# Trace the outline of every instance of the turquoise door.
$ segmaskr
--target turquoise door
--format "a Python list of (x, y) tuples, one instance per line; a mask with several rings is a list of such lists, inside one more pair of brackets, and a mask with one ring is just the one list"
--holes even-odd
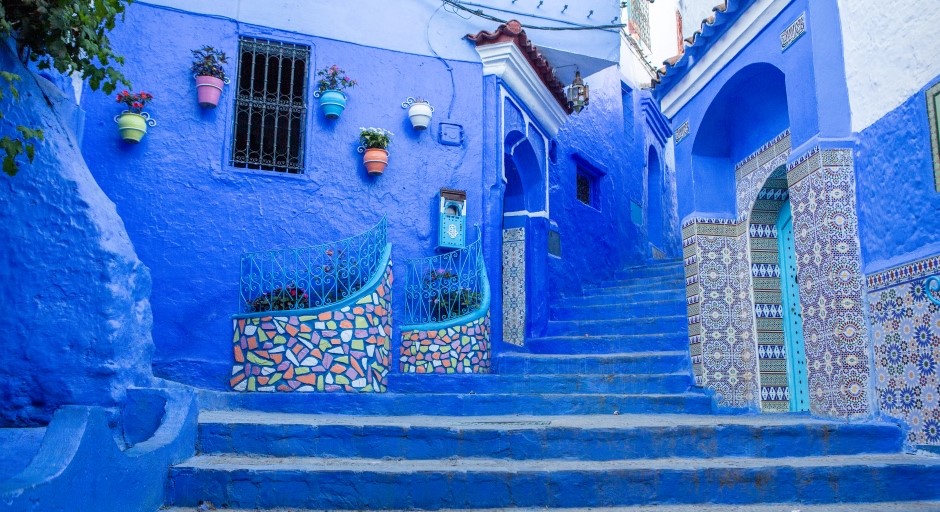
[(809, 395), (807, 367), (803, 335), (795, 248), (791, 207), (788, 200), (781, 210), (777, 224), (777, 232), (779, 255), (782, 302), (783, 326), (785, 340), (788, 382), (790, 398), (790, 411), (809, 411)]

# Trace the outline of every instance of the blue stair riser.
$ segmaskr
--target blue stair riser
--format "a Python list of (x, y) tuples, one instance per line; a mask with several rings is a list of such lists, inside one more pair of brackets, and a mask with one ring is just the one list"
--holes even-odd
[(689, 359), (687, 353), (675, 352), (664, 352), (657, 354), (637, 354), (584, 356), (584, 357), (566, 355), (530, 357), (525, 354), (507, 353), (499, 355), (494, 361), (498, 374), (537, 374), (657, 374), (689, 371)]
[(673, 311), (679, 311), (678, 305), (686, 306), (686, 298), (684, 292), (674, 291), (667, 291), (665, 292), (653, 292), (645, 293), (596, 295), (576, 297), (570, 297), (561, 299), (553, 306), (557, 309), (568, 306), (572, 307), (599, 306), (627, 304), (638, 304), (647, 303), (651, 301), (666, 302), (671, 302), (675, 303)]
[(650, 375), (507, 375), (417, 375), (413, 376), (395, 375), (390, 377), (389, 390), (398, 393), (539, 393), (557, 394), (572, 393), (645, 394), (650, 393), (661, 394), (686, 392), (692, 384), (692, 378), (686, 373), (673, 373)]
[(629, 269), (619, 270), (614, 274), (615, 278), (623, 278), (646, 277), (680, 274), (684, 273), (684, 263), (680, 261), (676, 261), (669, 264), (659, 265), (653, 265), (642, 267), (637, 267)]
[(526, 340), (524, 349), (531, 353), (538, 354), (594, 354), (644, 352), (657, 351), (688, 351), (688, 338), (685, 332), (670, 334), (618, 335), (578, 336), (563, 336), (536, 338)]
[(902, 435), (899, 427), (884, 425), (838, 425), (828, 424), (757, 426), (739, 425), (659, 426), (616, 428), (535, 427), (506, 424), (486, 428), (467, 420), (468, 426), (457, 424), (447, 427), (426, 426), (328, 425), (219, 423), (200, 423), (199, 428), (199, 452), (203, 454), (225, 453), (282, 457), (314, 456), (319, 457), (400, 458), (426, 460), (454, 457), (494, 457), (518, 460), (553, 459), (602, 460), (666, 458), (671, 457), (758, 457), (765, 458), (897, 453), (902, 447)]
[(617, 411), (624, 413), (676, 413), (705, 414), (711, 412), (711, 400), (701, 393), (665, 394), (465, 394), (400, 394), (396, 393), (374, 394), (298, 393), (231, 393), (220, 401), (213, 401), (211, 407), (222, 409), (246, 409), (270, 412), (337, 414), (353, 414), (375, 416), (427, 415), (440, 416), (519, 415), (611, 414)]
[(652, 287), (637, 284), (639, 285), (613, 286), (601, 288), (588, 288), (583, 291), (582, 295), (586, 297), (615, 295), (634, 298), (643, 298), (652, 299), (656, 298), (667, 299), (675, 299), (678, 297), (684, 297), (685, 290), (685, 286)]
[(591, 290), (605, 289), (610, 288), (631, 288), (652, 290), (655, 289), (673, 289), (685, 287), (685, 280), (684, 276), (665, 276), (663, 277), (642, 278), (634, 279), (621, 279), (602, 282), (584, 286), (583, 290), (587, 293)]
[(648, 318), (656, 316), (670, 316), (685, 315), (687, 311), (686, 305), (682, 302), (672, 300), (668, 301), (623, 302), (601, 305), (575, 306), (569, 303), (562, 304), (561, 307), (553, 307), (550, 311), (550, 320), (591, 320), (614, 319), (633, 319)]
[(202, 499), (220, 506), (251, 508), (302, 507), (321, 509), (418, 509), (520, 507), (589, 507), (714, 502), (723, 504), (873, 502), (896, 499), (901, 488), (906, 500), (930, 500), (940, 498), (940, 471), (914, 464), (870, 467), (860, 462), (850, 466), (768, 466), (753, 468), (678, 467), (654, 470), (641, 466), (611, 469), (598, 462), (595, 469), (556, 471), (548, 466), (528, 471), (512, 471), (498, 468), (468, 472), (455, 463), (449, 471), (372, 471), (365, 469), (326, 468), (318, 470), (237, 469), (221, 470), (180, 467), (172, 468), (167, 492), (170, 505), (195, 507)]
[(657, 333), (682, 334), (687, 332), (687, 318), (683, 316), (674, 316), (670, 317), (659, 317), (636, 319), (622, 319), (593, 321), (567, 320), (548, 321), (546, 336), (569, 336), (611, 334), (652, 334)]

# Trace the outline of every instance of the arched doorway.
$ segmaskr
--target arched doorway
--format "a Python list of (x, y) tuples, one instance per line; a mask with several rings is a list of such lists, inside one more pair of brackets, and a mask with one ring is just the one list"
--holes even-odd
[(761, 409), (766, 412), (809, 411), (807, 367), (802, 334), (802, 321), (799, 300), (799, 283), (792, 213), (789, 201), (789, 190), (784, 166), (780, 166), (772, 172), (758, 193), (749, 215), (748, 236), (751, 264), (751, 273), (761, 396)]
[(547, 219), (545, 215), (544, 176), (543, 164), (530, 139), (520, 132), (514, 131), (509, 133), (504, 141), (503, 169), (505, 186), (502, 201), (502, 310), (503, 314), (502, 331), (502, 341), (515, 345), (523, 345), (527, 335), (532, 334), (533, 326), (539, 325), (541, 317), (548, 315), (544, 308), (530, 307), (533, 298), (543, 297), (545, 284), (543, 279), (545, 250), (538, 242), (547, 235)]

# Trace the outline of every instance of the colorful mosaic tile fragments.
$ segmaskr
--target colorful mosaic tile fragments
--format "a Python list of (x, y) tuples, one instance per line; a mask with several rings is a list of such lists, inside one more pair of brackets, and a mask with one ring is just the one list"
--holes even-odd
[(439, 330), (425, 331), (406, 331), (402, 333), (400, 368), (403, 373), (490, 373), (490, 319), (488, 310), (485, 315), (468, 323)]
[(390, 303), (391, 297), (392, 269), (389, 263), (382, 283), (354, 303), (338, 309), (310, 315), (282, 313), (234, 320), (233, 350), (235, 362), (229, 384), (235, 391), (285, 392), (295, 391), (306, 392), (385, 392), (390, 362), (390, 341), (392, 330)]
[[(875, 387), (881, 411), (906, 423), (910, 428), (907, 439), (911, 444), (940, 445), (940, 349), (940, 307), (928, 300), (923, 280), (932, 275), (940, 275), (937, 268), (924, 262), (938, 259), (938, 255), (927, 260), (884, 271), (868, 277), (869, 283), (886, 283), (879, 289), (869, 291), (868, 304), (873, 329), (875, 368)], [(899, 275), (906, 275), (907, 281), (895, 279)]]

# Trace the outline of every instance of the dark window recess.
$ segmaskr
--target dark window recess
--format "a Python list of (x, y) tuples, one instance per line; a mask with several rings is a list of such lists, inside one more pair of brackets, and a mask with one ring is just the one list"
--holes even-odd
[(598, 208), (599, 201), (597, 187), (597, 177), (591, 174), (579, 167), (577, 174), (577, 183), (576, 187), (577, 199), (584, 204), (594, 208)]
[(238, 168), (256, 169), (297, 174), (304, 172), (304, 138), (307, 108), (306, 99), (308, 68), (310, 52), (309, 47), (287, 43), (275, 42), (252, 38), (241, 38), (240, 42), (234, 127), (231, 155), (231, 165)]
[(553, 256), (561, 257), (561, 247), (560, 234), (558, 231), (550, 230), (548, 232), (548, 253)]

